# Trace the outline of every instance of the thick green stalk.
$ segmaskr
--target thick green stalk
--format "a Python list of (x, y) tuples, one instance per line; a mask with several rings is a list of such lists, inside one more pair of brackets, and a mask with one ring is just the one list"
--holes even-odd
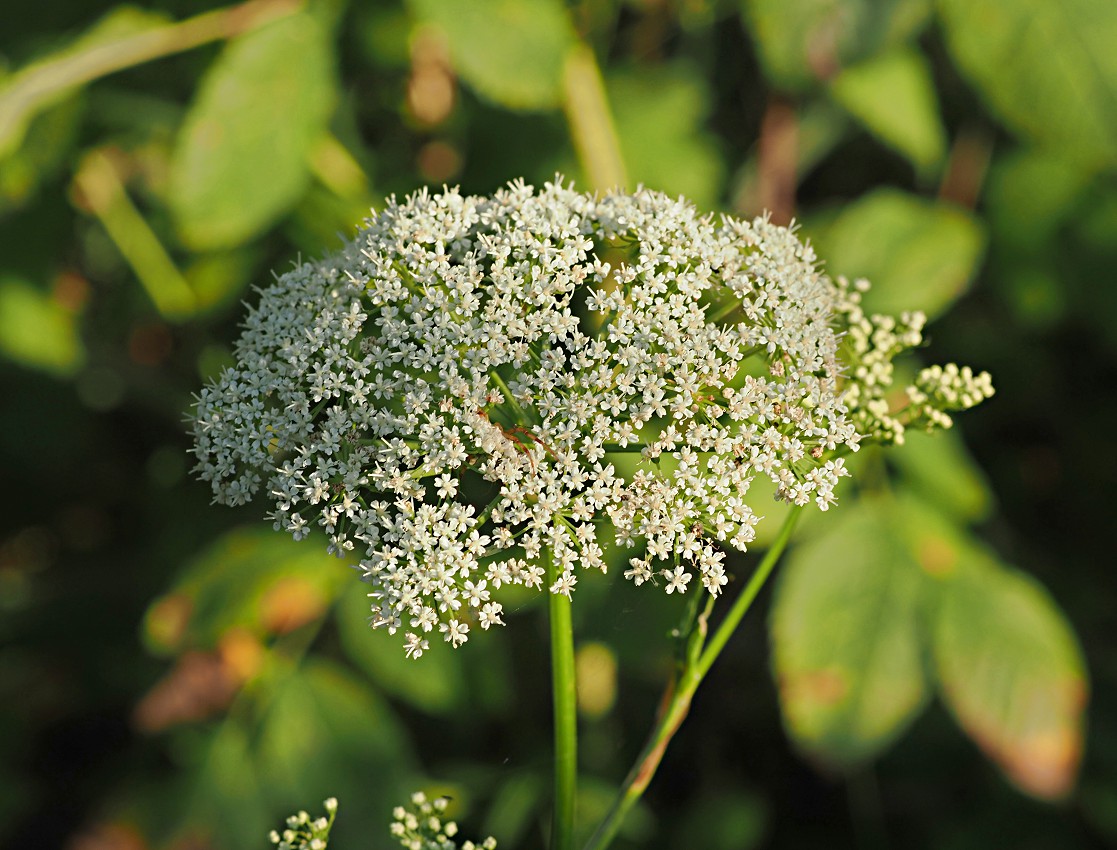
[(694, 693), (756, 597), (789, 542), (801, 510), (794, 507), (746, 586), (708, 644), (703, 648), (707, 612), (697, 618), (696, 633), (682, 638), (695, 642), (688, 647), (681, 670), (665, 691), (656, 724), (606, 816), (583, 850), (605, 850), (614, 838), (628, 812), (642, 795), (655, 774), (668, 744), (687, 715)]
[[(574, 838), (575, 803), (577, 772), (577, 733), (575, 668), (571, 611), (571, 600), (563, 595), (548, 592), (551, 648), (555, 763), (554, 778), (554, 802), (550, 850), (572, 850)], [(558, 578), (552, 559), (548, 552), (545, 557), (549, 585)]]

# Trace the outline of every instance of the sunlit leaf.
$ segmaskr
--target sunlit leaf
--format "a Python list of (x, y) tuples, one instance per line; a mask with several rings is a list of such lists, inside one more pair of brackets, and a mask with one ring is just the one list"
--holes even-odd
[(445, 34), (455, 70), (480, 95), (508, 108), (529, 110), (553, 107), (559, 103), (564, 65), (568, 50), (574, 45), (574, 32), (564, 5), (558, 0), (473, 0), (465, 4), (457, 0), (411, 0), (410, 5), (419, 20), (436, 27)]
[(985, 236), (983, 228), (973, 216), (963, 210), (945, 203), (930, 201), (885, 187), (866, 195), (844, 208), (834, 221), (815, 237), (820, 256), (827, 258), (827, 270), (832, 274), (868, 278), (873, 285), (865, 300), (866, 310), (897, 314), (905, 310), (921, 309), (932, 318), (942, 312), (964, 291), (975, 274), (984, 250)]
[(934, 661), (944, 699), (966, 731), (1019, 788), (1039, 798), (1058, 798), (1066, 795), (1073, 786), (1083, 747), (1083, 710), (1088, 689), (1081, 652), (1069, 625), (1046, 591), (1028, 576), (1001, 565), (973, 549), (945, 587), (934, 633)]
[(783, 570), (774, 601), (771, 622), (774, 662), (785, 722), (791, 736), (803, 750), (824, 762), (847, 765), (873, 756), (890, 743), (916, 715), (929, 695), (922, 666), (923, 641), (919, 624), (923, 615), (925, 576), (909, 554), (887, 501), (865, 501), (842, 507), (827, 532), (794, 551)]
[(767, 76), (780, 88), (798, 89), (829, 78), (845, 65), (866, 57), (887, 46), (900, 43), (913, 37), (925, 26), (930, 12), (931, 0), (739, 0), (746, 21), (757, 46)]
[(296, 203), (310, 182), (308, 155), (327, 127), (335, 100), (332, 53), (324, 32), (312, 14), (302, 13), (282, 19), (232, 41), (206, 75), (180, 133), (171, 165), (169, 201), (184, 240), (194, 249), (217, 249), (241, 244), (272, 224)]
[(16, 278), (0, 276), (0, 350), (4, 355), (25, 365), (61, 375), (71, 375), (83, 364), (85, 352), (79, 336), (74, 313), (24, 281)]
[(874, 57), (843, 70), (832, 82), (831, 91), (836, 100), (883, 142), (905, 156), (921, 171), (928, 172), (941, 162), (946, 148), (946, 134), (941, 121), (934, 84), (927, 61), (915, 50), (904, 48)]
[(1068, 0), (1052, 3), (1045, 0), (937, 0), (948, 44), (960, 67), (992, 107), (1011, 128), (1087, 164), (1117, 164), (1117, 16), (1117, 5), (1109, 0)]
[(671, 195), (683, 194), (700, 207), (716, 205), (723, 190), (724, 167), (716, 140), (703, 127), (709, 107), (707, 89), (698, 73), (683, 63), (655, 68), (609, 73), (606, 83), (630, 183), (640, 183)]
[(267, 527), (234, 529), (215, 541), (189, 567), (170, 592), (154, 602), (145, 616), (144, 635), (151, 649), (163, 652), (187, 646), (212, 646), (232, 627), (242, 627), (259, 634), (280, 633), (322, 616), (342, 587), (352, 581), (351, 571), (339, 560), (326, 554), (319, 541), (298, 542)]

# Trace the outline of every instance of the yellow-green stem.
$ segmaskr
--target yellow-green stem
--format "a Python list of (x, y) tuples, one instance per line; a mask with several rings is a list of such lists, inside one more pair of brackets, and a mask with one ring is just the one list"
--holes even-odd
[[(618, 832), (627, 813), (642, 795), (656, 772), (667, 746), (687, 715), (694, 693), (756, 597), (786, 547), (801, 511), (794, 507), (755, 572), (708, 644), (699, 651), (688, 651), (682, 668), (665, 692), (656, 724), (606, 816), (583, 850), (605, 850)], [(704, 641), (705, 618), (705, 613), (697, 619), (697, 649)]]

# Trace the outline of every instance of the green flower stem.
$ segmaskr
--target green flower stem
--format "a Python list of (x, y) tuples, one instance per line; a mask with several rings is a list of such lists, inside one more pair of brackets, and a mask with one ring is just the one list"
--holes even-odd
[(793, 508), (750, 580), (708, 643), (704, 645), (709, 608), (695, 620), (696, 633), (683, 639), (690, 641), (682, 667), (665, 692), (656, 724), (606, 816), (583, 850), (605, 850), (614, 838), (628, 812), (642, 795), (656, 772), (667, 746), (687, 715), (694, 693), (758, 594), (786, 547), (802, 510)]
[(36, 114), (65, 97), (81, 86), (115, 72), (216, 41), (231, 38), (297, 12), (305, 6), (304, 0), (250, 0), (238, 5), (203, 13), (183, 21), (156, 26), (150, 25), (137, 32), (81, 49), (63, 49), (42, 61), (33, 63), (7, 79), (0, 93), (0, 157), (12, 151), (23, 139), (27, 126)]
[[(571, 600), (563, 595), (548, 592), (551, 647), (555, 761), (554, 784), (554, 802), (550, 850), (573, 850), (577, 770), (577, 730), (575, 669), (571, 607)], [(546, 552), (544, 556), (549, 585), (554, 583), (557, 577), (552, 558)]]

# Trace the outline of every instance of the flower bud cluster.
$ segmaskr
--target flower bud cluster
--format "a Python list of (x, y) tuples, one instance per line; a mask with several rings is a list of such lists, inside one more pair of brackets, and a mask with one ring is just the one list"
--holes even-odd
[[(748, 499), (753, 480), (768, 480), (782, 501), (828, 509), (846, 469), (843, 458), (866, 437), (895, 441), (909, 421), (888, 412), (894, 354), (919, 343), (922, 317), (865, 317), (859, 306), (861, 284), (836, 283), (818, 270), (812, 249), (769, 220), (701, 217), (686, 201), (646, 190), (596, 197), (554, 182), (537, 191), (519, 181), (489, 197), (466, 197), (453, 190), (394, 200), (336, 255), (286, 272), (263, 292), (235, 349), (237, 363), (201, 393), (195, 408), (196, 468), (221, 503), (241, 504), (263, 486), (274, 500), (273, 525), (300, 538), (319, 525), (338, 554), (353, 553), (372, 591), (374, 625), (405, 632), (408, 656), (419, 657), (436, 637), (459, 647), (474, 629), (503, 623), (497, 590), (513, 584), (571, 595), (581, 568), (606, 570), (605, 546), (626, 550), (628, 579), (683, 593), (694, 579), (715, 596), (727, 582), (723, 546), (746, 550), (759, 519)], [(943, 405), (964, 406), (989, 386), (967, 371), (925, 372), (910, 393), (912, 416), (941, 426)]]
[(843, 387), (843, 400), (859, 433), (876, 443), (901, 445), (908, 427), (929, 430), (952, 427), (949, 411), (969, 409), (994, 394), (992, 382), (987, 371), (976, 374), (968, 367), (959, 367), (955, 364), (928, 367), (918, 374), (914, 383), (903, 388), (898, 405), (893, 402), (895, 377), (894, 359), (900, 354), (922, 344), (926, 316), (919, 311), (904, 313), (898, 318), (886, 315), (866, 314), (861, 306), (862, 296), (869, 288), (869, 282), (860, 278), (852, 283), (840, 276), (835, 283), (839, 297), (835, 307), (836, 319), (845, 330), (843, 358), (848, 364), (849, 379)]
[(326, 850), (330, 832), (337, 813), (337, 799), (332, 797), (323, 802), (328, 816), (311, 819), (307, 811), (301, 811), (287, 819), (286, 826), (282, 833), (273, 830), (269, 836), (270, 841), (277, 846), (277, 850)]
[[(453, 840), (458, 830), (456, 822), (444, 820), (444, 813), (448, 806), (448, 798), (442, 797), (430, 800), (420, 791), (411, 796), (410, 805), (396, 807), (393, 812), (393, 821), (390, 827), (390, 832), (406, 850), (459, 850), (459, 845)], [(460, 850), (495, 850), (497, 843), (491, 835), (479, 844), (466, 840), (460, 846)]]

